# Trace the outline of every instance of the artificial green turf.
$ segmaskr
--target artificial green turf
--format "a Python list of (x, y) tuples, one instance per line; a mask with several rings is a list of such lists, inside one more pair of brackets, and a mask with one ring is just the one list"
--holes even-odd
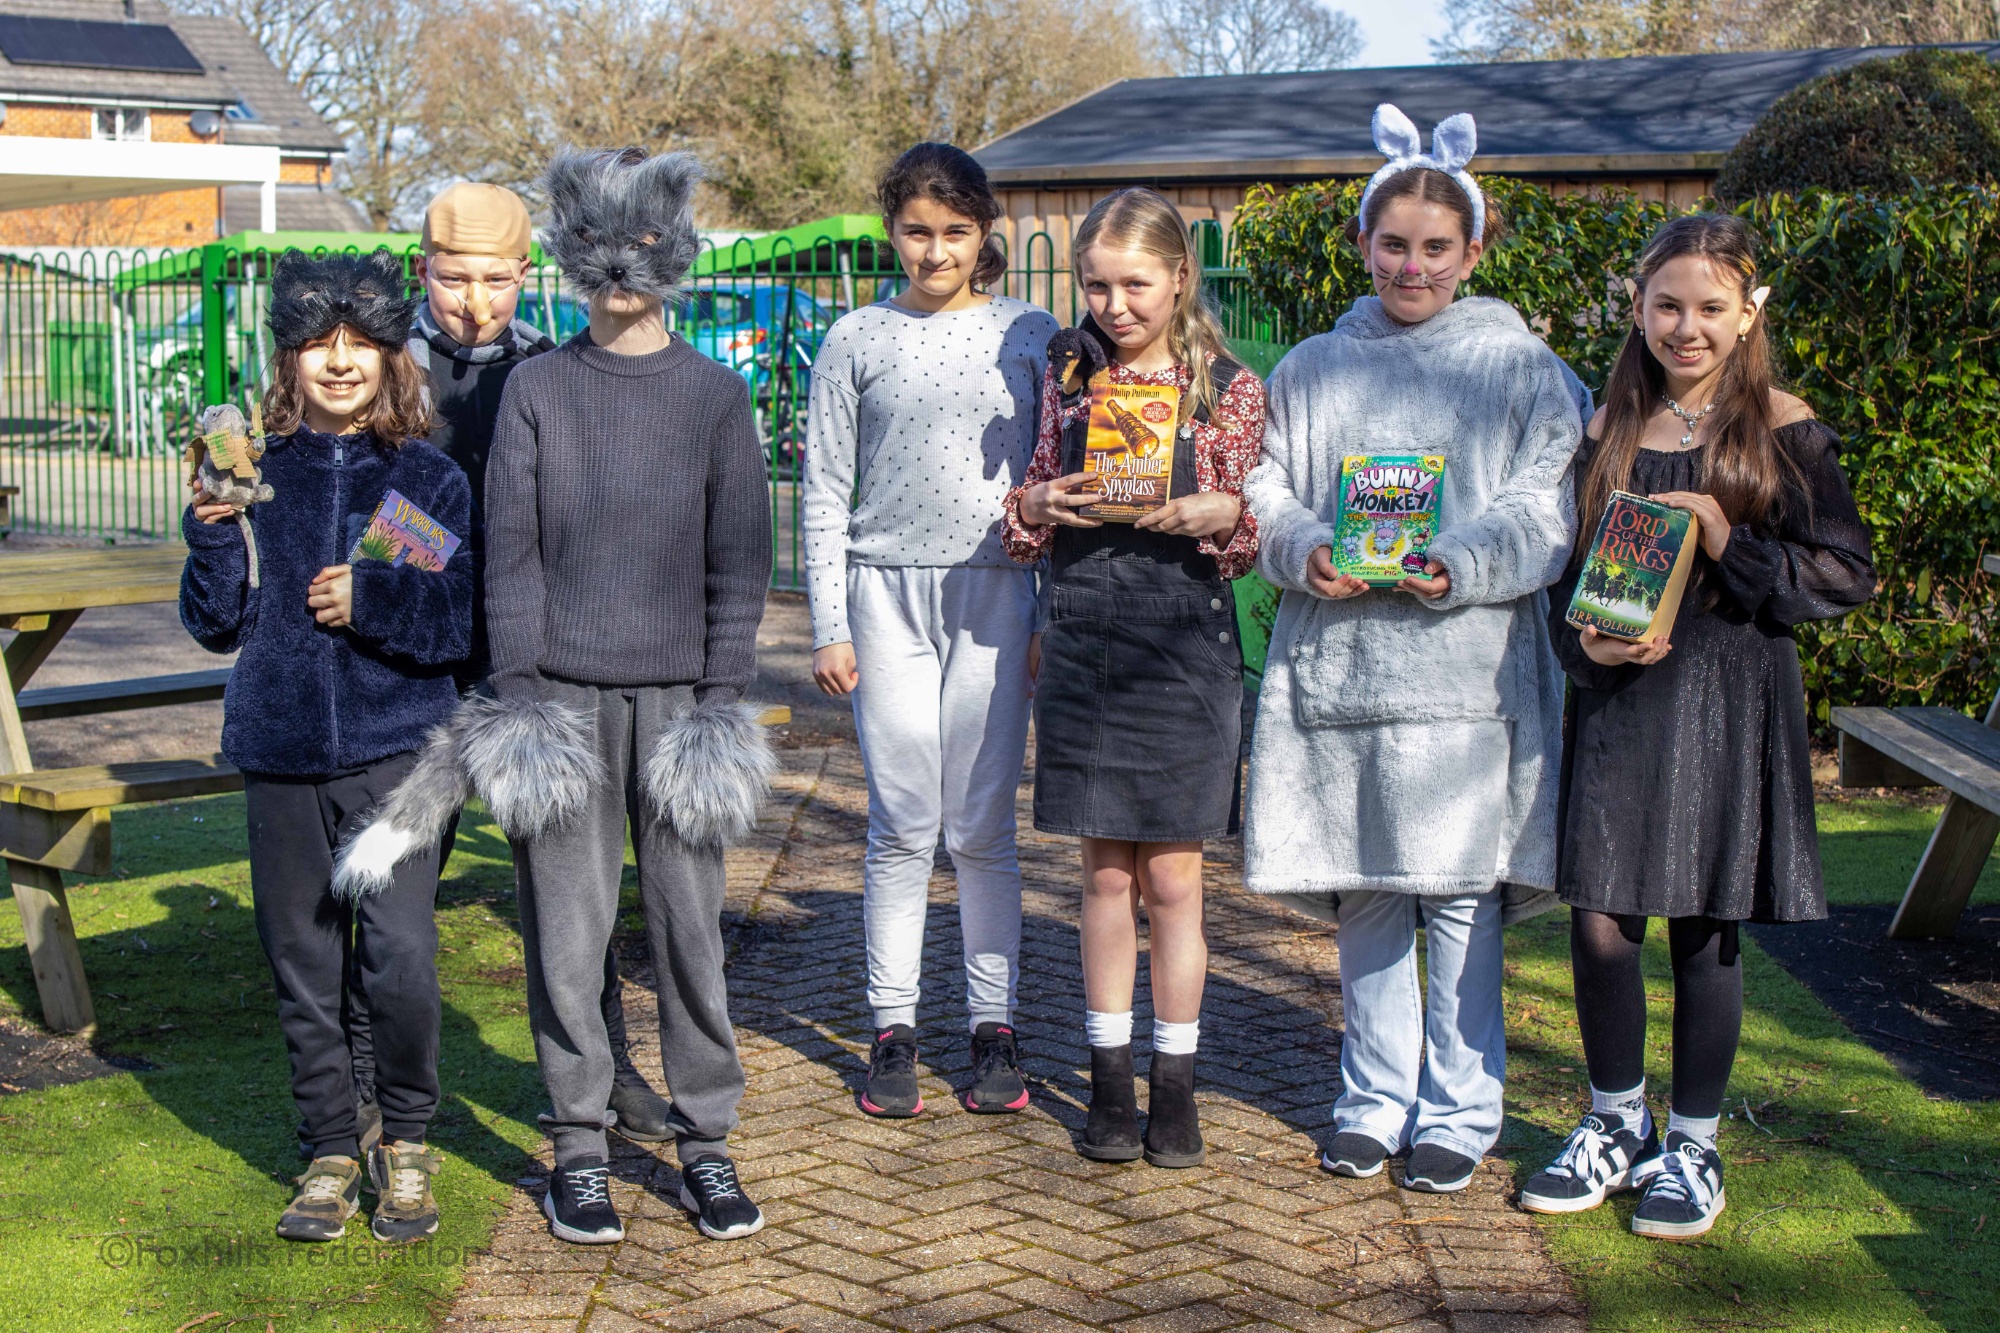
[[(74, 882), (69, 893), (106, 1051), (147, 1060), (157, 1068), (0, 1098), (0, 1326), (77, 1330), (171, 1330), (212, 1313), (199, 1329), (362, 1330), (429, 1329), (459, 1283), (465, 1252), (484, 1244), (513, 1181), (533, 1168), (536, 1112), (545, 1100), (533, 1061), (505, 843), (484, 819), (468, 813), (440, 897), (444, 1096), (430, 1139), (446, 1160), (435, 1183), (442, 1223), (436, 1238), (414, 1246), (382, 1246), (366, 1235), (366, 1205), (339, 1243), (287, 1245), (271, 1233), (303, 1164), (297, 1159), (287, 1063), (251, 907), (240, 795), (118, 811), (114, 819), (116, 878)], [(0, 1011), (35, 1022), (40, 1012), (15, 910), (0, 908)]]
[[(1589, 1305), (1593, 1330), (1772, 1329), (1865, 1333), (1990, 1333), (2000, 1327), (2000, 1103), (1931, 1101), (1750, 941), (1743, 936), (1748, 1004), (1720, 1145), (1726, 1165), (1727, 1209), (1715, 1230), (1697, 1244), (1675, 1245), (1639, 1239), (1627, 1231), (1634, 1196), (1624, 1195), (1592, 1213), (1542, 1220), (1552, 1250)], [(1522, 1180), (1545, 1163), (1589, 1102), (1571, 992), (1566, 913), (1552, 913), (1508, 932), (1509, 1117), (1502, 1147)], [(1936, 810), (1884, 801), (1853, 801), (1821, 806), (1822, 851), (1830, 897), (1838, 904), (1897, 902), (1936, 819)], [(1668, 1087), (1671, 986), (1663, 930), (1654, 930), (1645, 951), (1649, 1001), (1648, 1081), (1658, 1112)], [(2000, 878), (1989, 865), (1974, 901), (2000, 898)]]

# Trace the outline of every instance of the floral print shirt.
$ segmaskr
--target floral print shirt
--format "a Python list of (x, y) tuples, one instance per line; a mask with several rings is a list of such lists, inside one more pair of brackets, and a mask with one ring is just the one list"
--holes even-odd
[[(1258, 462), (1264, 428), (1265, 392), (1263, 383), (1247, 369), (1239, 372), (1222, 394), (1208, 422), (1193, 425), (1198, 491), (1226, 493), (1241, 499), (1245, 479)], [(1011, 559), (1027, 565), (1048, 556), (1057, 528), (1053, 525), (1027, 525), (1021, 519), (1021, 502), (1028, 488), (1062, 475), (1062, 438), (1065, 428), (1090, 410), (1086, 395), (1065, 415), (1055, 368), (1044, 373), (1038, 441), (1024, 482), (1004, 498), (1003, 541)], [(1198, 548), (1216, 560), (1221, 577), (1234, 581), (1253, 569), (1258, 545), (1256, 521), (1246, 505), (1228, 542), (1219, 544), (1211, 535), (1198, 539)], [(1137, 373), (1115, 364), (1110, 369), (1111, 383), (1172, 386), (1187, 393), (1191, 377), (1189, 367), (1180, 364), (1161, 372)]]

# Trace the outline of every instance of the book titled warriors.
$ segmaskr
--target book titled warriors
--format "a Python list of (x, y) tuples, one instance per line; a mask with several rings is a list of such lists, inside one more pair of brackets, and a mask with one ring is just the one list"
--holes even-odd
[(1170, 498), (1180, 390), (1172, 386), (1110, 384), (1093, 387), (1083, 469), (1092, 478), (1087, 487), (1102, 494), (1103, 499), (1081, 508), (1079, 513), (1109, 522), (1130, 523), (1164, 506)]
[(388, 490), (348, 554), (348, 561), (374, 560), (393, 565), (407, 565), (430, 571), (443, 571), (462, 540), (396, 490)]
[(1442, 456), (1366, 455), (1343, 458), (1332, 558), (1335, 570), (1375, 586), (1394, 585), (1406, 577), (1424, 574), (1427, 549), (1438, 525), (1446, 463)]
[(1687, 581), (1693, 555), (1699, 544), (1699, 523), (1693, 514), (1634, 494), (1613, 490), (1584, 561), (1566, 617), (1568, 623), (1579, 628), (1593, 628), (1607, 636), (1636, 643), (1649, 643), (1670, 634)]

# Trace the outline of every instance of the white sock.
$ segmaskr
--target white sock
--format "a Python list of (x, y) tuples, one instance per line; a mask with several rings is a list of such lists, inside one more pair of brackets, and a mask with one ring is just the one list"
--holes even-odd
[(1717, 1146), (1720, 1117), (1696, 1118), (1684, 1116), (1670, 1109), (1667, 1131), (1669, 1135), (1676, 1131), (1682, 1132), (1712, 1150)]
[(1111, 1013), (1086, 1010), (1085, 1025), (1088, 1043), (1092, 1047), (1113, 1048), (1131, 1045), (1133, 1029), (1133, 1013), (1129, 1009), (1123, 1012)]
[(1191, 1055), (1197, 1052), (1200, 1026), (1199, 1020), (1185, 1023), (1169, 1023), (1156, 1018), (1153, 1027), (1153, 1048), (1156, 1053), (1174, 1055)]
[(1600, 1116), (1621, 1121), (1626, 1130), (1644, 1137), (1647, 1131), (1649, 1116), (1644, 1095), (1646, 1082), (1642, 1081), (1631, 1089), (1620, 1092), (1608, 1092), (1591, 1085), (1592, 1111)]

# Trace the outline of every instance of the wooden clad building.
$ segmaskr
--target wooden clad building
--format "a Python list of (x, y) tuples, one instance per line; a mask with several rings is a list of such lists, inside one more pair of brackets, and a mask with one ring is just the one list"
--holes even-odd
[[(1824, 73), (1908, 49), (1904, 46), (1585, 60), (1358, 69), (1244, 76), (1121, 80), (973, 150), (1003, 201), (1010, 255), (1037, 232), (1049, 235), (1057, 262), (1067, 262), (1069, 239), (1094, 201), (1112, 189), (1139, 183), (1157, 188), (1178, 204), (1189, 222), (1213, 218), (1227, 229), (1249, 186), (1368, 175), (1383, 163), (1369, 132), (1373, 110), (1380, 102), (1395, 102), (1428, 134), (1438, 119), (1463, 110), (1476, 117), (1480, 150), (1471, 170), (1534, 179), (1566, 192), (1617, 188), (1688, 205), (1705, 196), (1724, 157), (1781, 94)], [(1966, 47), (2000, 60), (2000, 43)], [(1038, 246), (1032, 263), (1049, 262)]]

